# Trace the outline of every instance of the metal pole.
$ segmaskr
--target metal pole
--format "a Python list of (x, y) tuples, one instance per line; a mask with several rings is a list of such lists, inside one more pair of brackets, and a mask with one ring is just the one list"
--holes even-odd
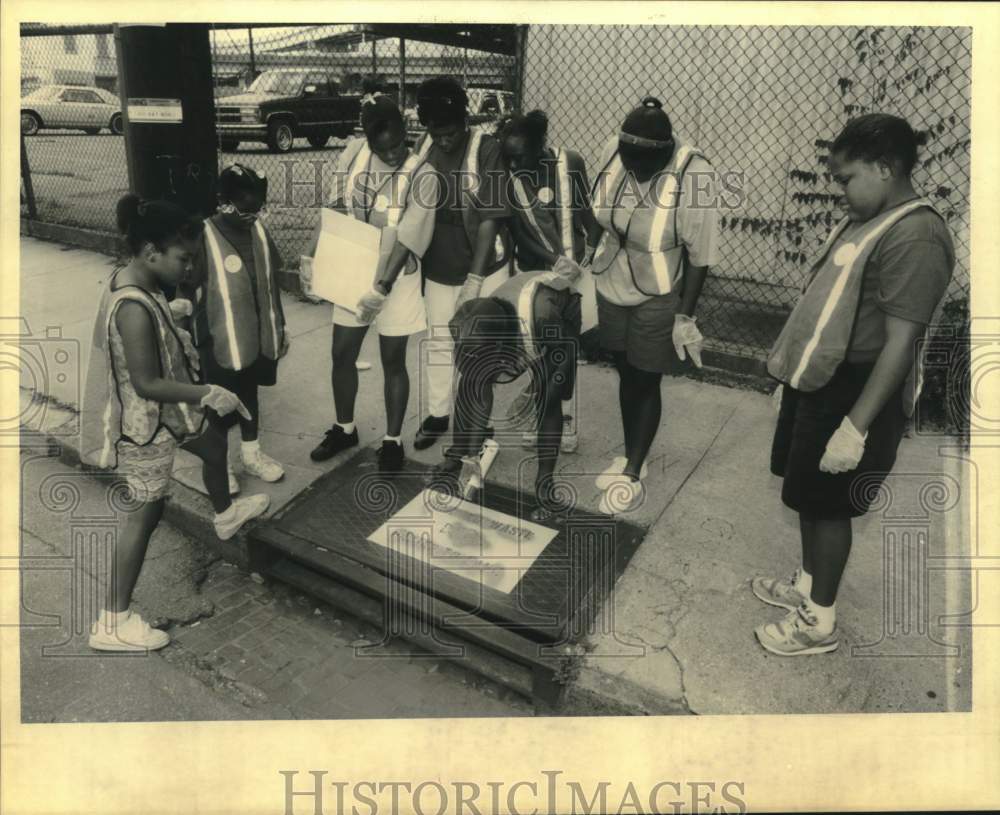
[(526, 25), (518, 26), (515, 37), (515, 110), (519, 113), (523, 112), (524, 102), (524, 82), (525, 74), (528, 32), (529, 27)]
[(405, 109), (406, 105), (406, 56), (405, 39), (401, 37), (399, 41), (399, 97), (398, 102), (400, 109)]
[(29, 219), (33, 220), (37, 220), (37, 212), (36, 201), (31, 176), (30, 166), (23, 132), (20, 136), (21, 170), (21, 177), (23, 181)]
[(371, 73), (372, 81), (375, 82), (377, 75), (377, 38), (372, 38), (372, 58)]
[[(130, 189), (146, 199), (164, 198), (178, 203), (190, 212), (206, 216), (215, 211), (215, 184), (218, 172), (212, 68), (209, 28), (206, 24), (168, 24), (159, 26), (139, 25), (115, 25), (115, 36), (120, 95), (125, 124), (125, 145)], [(180, 116), (175, 115), (176, 107), (170, 100), (180, 100)]]
[(255, 56), (254, 50), (253, 33), (252, 27), (248, 27), (249, 43), (250, 68), (251, 82), (256, 79)]

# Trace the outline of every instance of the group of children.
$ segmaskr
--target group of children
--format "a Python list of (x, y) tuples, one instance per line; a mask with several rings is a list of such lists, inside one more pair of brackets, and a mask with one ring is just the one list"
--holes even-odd
[[(573, 395), (583, 281), (594, 281), (599, 339), (617, 367), (625, 455), (615, 458), (598, 478), (603, 512), (632, 512), (644, 499), (645, 460), (660, 424), (662, 374), (676, 372), (688, 356), (700, 367), (703, 340), (693, 315), (708, 268), (718, 263), (718, 211), (710, 205), (712, 167), (697, 148), (678, 139), (660, 102), (650, 96), (627, 115), (605, 150), (592, 186), (580, 154), (547, 144), (547, 120), (541, 111), (506, 118), (494, 136), (468, 125), (466, 91), (451, 78), (434, 78), (420, 86), (417, 111), (427, 133), (410, 149), (403, 115), (391, 97), (374, 95), (362, 106), (363, 137), (350, 141), (338, 160), (330, 206), (382, 230), (381, 254), (371, 288), (357, 303), (334, 303), (331, 378), (336, 421), (310, 455), (321, 462), (360, 443), (355, 423), (358, 354), (369, 327), (378, 330), (387, 428), (377, 455), (379, 469), (389, 477), (404, 467), (402, 428), (411, 389), (406, 357), (409, 336), (428, 331), (420, 373), (427, 381), (428, 403), (412, 446), (425, 450), (451, 429), (454, 441), (430, 481), (456, 479), (489, 437), (494, 385), (532, 374), (514, 406), (535, 421), (529, 437), (537, 449), (536, 521), (567, 512), (552, 482), (558, 452), (565, 449), (563, 403)], [(150, 535), (160, 519), (177, 447), (202, 457), (204, 485), (215, 510), (215, 530), (224, 540), (268, 508), (265, 494), (234, 498), (240, 485), (229, 463), (227, 431), (240, 424), (242, 472), (268, 482), (282, 478), (284, 468), (260, 449), (258, 387), (275, 384), (278, 362), (290, 347), (276, 278), (282, 259), (261, 221), (268, 185), (263, 175), (237, 163), (219, 174), (219, 210), (202, 222), (171, 204), (124, 197), (117, 219), (131, 251), (130, 263), (112, 277), (100, 303), (84, 408), (84, 461), (118, 469), (141, 502), (120, 535), (104, 610), (91, 632), (92, 648), (140, 651), (164, 646), (169, 640), (128, 608)], [(751, 586), (761, 601), (788, 609), (785, 619), (756, 628), (759, 643), (772, 652), (793, 656), (837, 648), (834, 601), (851, 542), (851, 519), (868, 510), (856, 480), (877, 481), (891, 469), (915, 388), (904, 384), (915, 367), (914, 347), (946, 289), (955, 258), (944, 222), (909, 182), (918, 143), (912, 128), (898, 117), (874, 113), (851, 121), (833, 144), (829, 171), (844, 190), (848, 215), (830, 237), (769, 359), (769, 370), (785, 387), (772, 453), (772, 472), (784, 477), (783, 501), (800, 515), (802, 566), (789, 580), (757, 578)], [(303, 289), (310, 292), (318, 229), (299, 263)], [(708, 196), (695, 203), (691, 183)]]

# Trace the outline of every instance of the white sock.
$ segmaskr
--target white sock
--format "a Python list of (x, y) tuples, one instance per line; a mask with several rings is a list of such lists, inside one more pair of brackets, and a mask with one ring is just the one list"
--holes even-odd
[(346, 435), (349, 435), (354, 432), (355, 428), (355, 422), (343, 423), (338, 421), (336, 422), (337, 426), (341, 427)]
[(260, 448), (259, 440), (255, 440), (251, 441), (241, 441), (241, 451), (244, 459), (248, 458), (259, 452)]
[(817, 627), (818, 633), (824, 634), (828, 634), (832, 632), (835, 626), (836, 621), (835, 604), (828, 606), (822, 606), (816, 603), (809, 597), (806, 601), (806, 607), (817, 617)]
[(805, 597), (810, 597), (812, 585), (812, 575), (806, 572), (804, 568), (800, 568), (799, 575), (794, 585), (794, 588)]
[(120, 612), (109, 611), (105, 609), (100, 612), (98, 621), (101, 626), (108, 627), (117, 627), (117, 625), (124, 622), (131, 614), (130, 608)]
[(393, 442), (397, 444), (401, 444), (401, 436), (394, 436), (386, 435), (383, 437), (383, 441), (388, 441)]

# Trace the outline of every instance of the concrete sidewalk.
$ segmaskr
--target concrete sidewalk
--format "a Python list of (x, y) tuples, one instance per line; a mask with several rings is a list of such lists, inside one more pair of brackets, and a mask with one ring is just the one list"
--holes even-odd
[[(648, 535), (617, 584), (571, 685), (571, 708), (641, 712), (756, 713), (968, 710), (971, 703), (969, 630), (955, 617), (971, 609), (968, 574), (934, 567), (935, 562), (969, 552), (968, 521), (959, 500), (927, 503), (928, 484), (965, 496), (970, 479), (960, 450), (946, 439), (922, 437), (904, 440), (885, 507), (856, 524), (854, 549), (838, 605), (842, 648), (832, 655), (789, 660), (767, 655), (752, 637), (753, 626), (779, 615), (753, 598), (747, 583), (755, 573), (789, 574), (798, 561), (798, 523), (779, 501), (779, 482), (768, 473), (768, 450), (775, 416), (767, 395), (672, 377), (665, 380), (662, 427), (650, 455), (647, 500), (635, 514), (635, 522), (649, 526)], [(278, 386), (262, 391), (262, 447), (286, 466), (287, 477), (278, 485), (246, 481), (245, 491), (268, 491), (274, 512), (339, 461), (315, 466), (307, 455), (334, 418), (329, 383), (330, 306), (304, 303), (285, 293), (284, 304), (292, 337), (292, 351), (280, 365)], [(63, 334), (38, 343), (49, 376), (21, 370), (24, 399), (40, 393), (68, 406), (77, 406), (100, 284), (111, 270), (108, 257), (22, 238), (22, 315), (36, 338), (51, 326)], [(558, 470), (584, 508), (596, 510), (599, 496), (592, 480), (622, 448), (615, 372), (602, 365), (580, 367), (578, 417), (580, 452), (561, 457)], [(382, 386), (376, 338), (370, 332), (361, 354), (374, 368), (361, 374), (356, 419), (363, 444), (376, 445), (383, 431)], [(489, 477), (512, 486), (534, 477), (533, 453), (520, 449), (519, 438), (501, 439), (502, 452)], [(416, 376), (420, 337), (410, 341), (411, 400), (403, 433), (408, 455), (425, 463), (437, 462), (442, 445), (415, 454), (410, 447), (420, 414), (422, 384)], [(190, 519), (208, 519), (208, 500), (179, 486), (170, 503)], [(48, 410), (36, 421), (72, 445), (72, 414)], [(57, 363), (54, 350), (58, 342), (80, 362)], [(497, 413), (503, 412), (513, 392), (498, 397)], [(911, 564), (923, 571), (915, 577), (904, 570)], [(888, 601), (909, 598), (910, 605)]]

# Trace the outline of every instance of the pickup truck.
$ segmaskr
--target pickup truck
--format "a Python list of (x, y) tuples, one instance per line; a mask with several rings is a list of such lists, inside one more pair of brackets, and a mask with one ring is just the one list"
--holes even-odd
[(305, 137), (311, 146), (318, 149), (326, 145), (330, 137), (345, 138), (352, 134), (360, 116), (361, 100), (360, 95), (340, 95), (337, 84), (325, 71), (312, 69), (274, 69), (263, 72), (244, 93), (216, 99), (216, 127), (220, 148), (225, 152), (235, 151), (241, 142), (265, 142), (271, 152), (286, 153), (290, 151), (296, 138)]

